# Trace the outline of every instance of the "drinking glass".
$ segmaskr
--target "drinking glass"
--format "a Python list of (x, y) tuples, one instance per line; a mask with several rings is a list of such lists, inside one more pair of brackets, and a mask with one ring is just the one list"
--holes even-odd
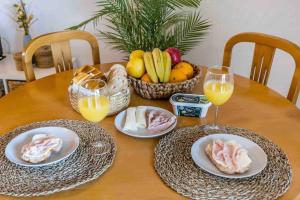
[(232, 95), (234, 90), (234, 79), (232, 69), (228, 67), (222, 66), (218, 66), (216, 67), (212, 67), (207, 69), (207, 72), (205, 77), (203, 89), (204, 89), (204, 93), (208, 99), (215, 107), (215, 112), (214, 121), (212, 125), (207, 125), (204, 130), (212, 130), (221, 131), (221, 128), (217, 125), (219, 107), (228, 101)]
[(78, 91), (78, 109), (81, 115), (87, 120), (93, 122), (99, 122), (105, 118), (108, 115), (109, 111), (109, 99), (108, 92), (106, 84), (103, 80), (99, 79), (88, 79), (90, 80), (86, 80), (83, 84), (79, 86)]
[[(77, 95), (78, 97), (78, 109), (81, 115), (87, 120), (96, 123), (102, 120), (108, 115), (110, 107), (108, 91), (106, 83), (100, 79), (89, 79), (84, 82), (79, 86)], [(109, 148), (106, 148), (108, 144), (107, 142), (101, 140), (100, 137), (94, 137), (90, 142), (90, 147), (94, 149), (94, 154), (92, 155), (98, 156), (102, 156), (109, 152)]]

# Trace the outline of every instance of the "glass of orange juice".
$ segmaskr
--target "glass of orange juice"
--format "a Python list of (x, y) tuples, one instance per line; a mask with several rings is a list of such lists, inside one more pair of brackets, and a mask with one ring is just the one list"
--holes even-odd
[(207, 130), (221, 130), (217, 123), (218, 117), (218, 113), (219, 107), (228, 101), (232, 95), (234, 90), (234, 79), (232, 69), (228, 67), (222, 66), (218, 67), (211, 67), (207, 69), (207, 71), (204, 82), (204, 86), (203, 87), (204, 93), (210, 102), (216, 107), (215, 112), (214, 122), (212, 125), (208, 125), (204, 128)]
[(78, 89), (78, 109), (82, 116), (87, 120), (93, 122), (99, 122), (105, 118), (108, 115), (110, 107), (109, 100), (108, 92), (106, 84), (103, 80), (99, 79), (89, 79), (84, 82)]

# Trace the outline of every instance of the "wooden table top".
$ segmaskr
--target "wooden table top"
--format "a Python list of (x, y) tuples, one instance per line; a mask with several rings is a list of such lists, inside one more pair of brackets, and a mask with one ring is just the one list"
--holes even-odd
[[(295, 199), (300, 193), (300, 111), (286, 99), (275, 92), (255, 82), (248, 79), (237, 76), (235, 78), (235, 90), (231, 99), (220, 108), (220, 123), (252, 130), (270, 139), (284, 150), (290, 159), (293, 171), (293, 178), (291, 187), (281, 199)], [(184, 198), (168, 187), (164, 183), (156, 173), (153, 165), (154, 149), (159, 139), (141, 139), (133, 138), (118, 132), (114, 126), (114, 117), (108, 117), (99, 124), (105, 129), (115, 138), (118, 150), (113, 166), (98, 179), (75, 189), (55, 194), (45, 197), (38, 197), (30, 199), (61, 199), (65, 200), (98, 199), (180, 199)], [(32, 82), (21, 87), (0, 99), (0, 134), (4, 134), (9, 131), (19, 126), (38, 121), (58, 119), (77, 119), (84, 120), (81, 116), (71, 108), (68, 97), (67, 88), (72, 78), (72, 72), (69, 71), (51, 76)], [(167, 100), (147, 100), (133, 94), (130, 106), (145, 105), (151, 105), (161, 107), (171, 111), (172, 107)], [(213, 121), (213, 113), (214, 109), (210, 108), (208, 115), (205, 119), (179, 117), (178, 122), (178, 127), (182, 127), (199, 124), (205, 124)], [(198, 93), (202, 91), (201, 82), (194, 91)], [(106, 65), (102, 65), (101, 69), (105, 71), (111, 64)], [(0, 199), (16, 199), (12, 197), (0, 196)]]

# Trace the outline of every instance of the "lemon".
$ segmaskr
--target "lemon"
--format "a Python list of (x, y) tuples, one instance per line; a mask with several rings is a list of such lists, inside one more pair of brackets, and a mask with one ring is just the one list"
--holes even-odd
[(130, 56), (130, 60), (136, 58), (143, 58), (143, 56), (145, 52), (142, 50), (136, 50), (132, 52), (131, 52)]
[(142, 58), (132, 58), (127, 64), (126, 68), (128, 75), (132, 76), (133, 77), (138, 78), (142, 77), (145, 73), (145, 67), (144, 62)]

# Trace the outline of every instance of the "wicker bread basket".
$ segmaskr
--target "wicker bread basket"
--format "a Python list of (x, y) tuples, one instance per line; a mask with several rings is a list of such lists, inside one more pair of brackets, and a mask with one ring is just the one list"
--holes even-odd
[(23, 71), (22, 55), (22, 52), (17, 52), (19, 53), (15, 53), (14, 52), (13, 57), (15, 64), (17, 70), (19, 71)]
[(201, 76), (201, 72), (200, 68), (194, 65), (192, 65), (194, 69), (194, 74), (193, 78), (190, 79), (182, 82), (176, 83), (150, 83), (142, 81), (129, 76), (129, 80), (130, 80), (132, 86), (136, 92), (138, 94), (144, 98), (151, 99), (163, 99), (168, 98), (172, 95), (176, 93), (185, 93), (191, 91), (196, 85), (199, 81)]
[(54, 66), (52, 54), (51, 47), (49, 46), (45, 46), (40, 48), (39, 48), (34, 55), (35, 55), (36, 67), (41, 68), (52, 68)]
[[(110, 105), (110, 109), (108, 115), (109, 116), (116, 114), (121, 111), (128, 107), (129, 103), (130, 103), (131, 93), (130, 88), (126, 88), (126, 89), (122, 91), (115, 94), (109, 96)], [(78, 98), (76, 86), (75, 88), (74, 85), (70, 85), (68, 89), (70, 103), (72, 107), (75, 111), (79, 112), (78, 105)]]

